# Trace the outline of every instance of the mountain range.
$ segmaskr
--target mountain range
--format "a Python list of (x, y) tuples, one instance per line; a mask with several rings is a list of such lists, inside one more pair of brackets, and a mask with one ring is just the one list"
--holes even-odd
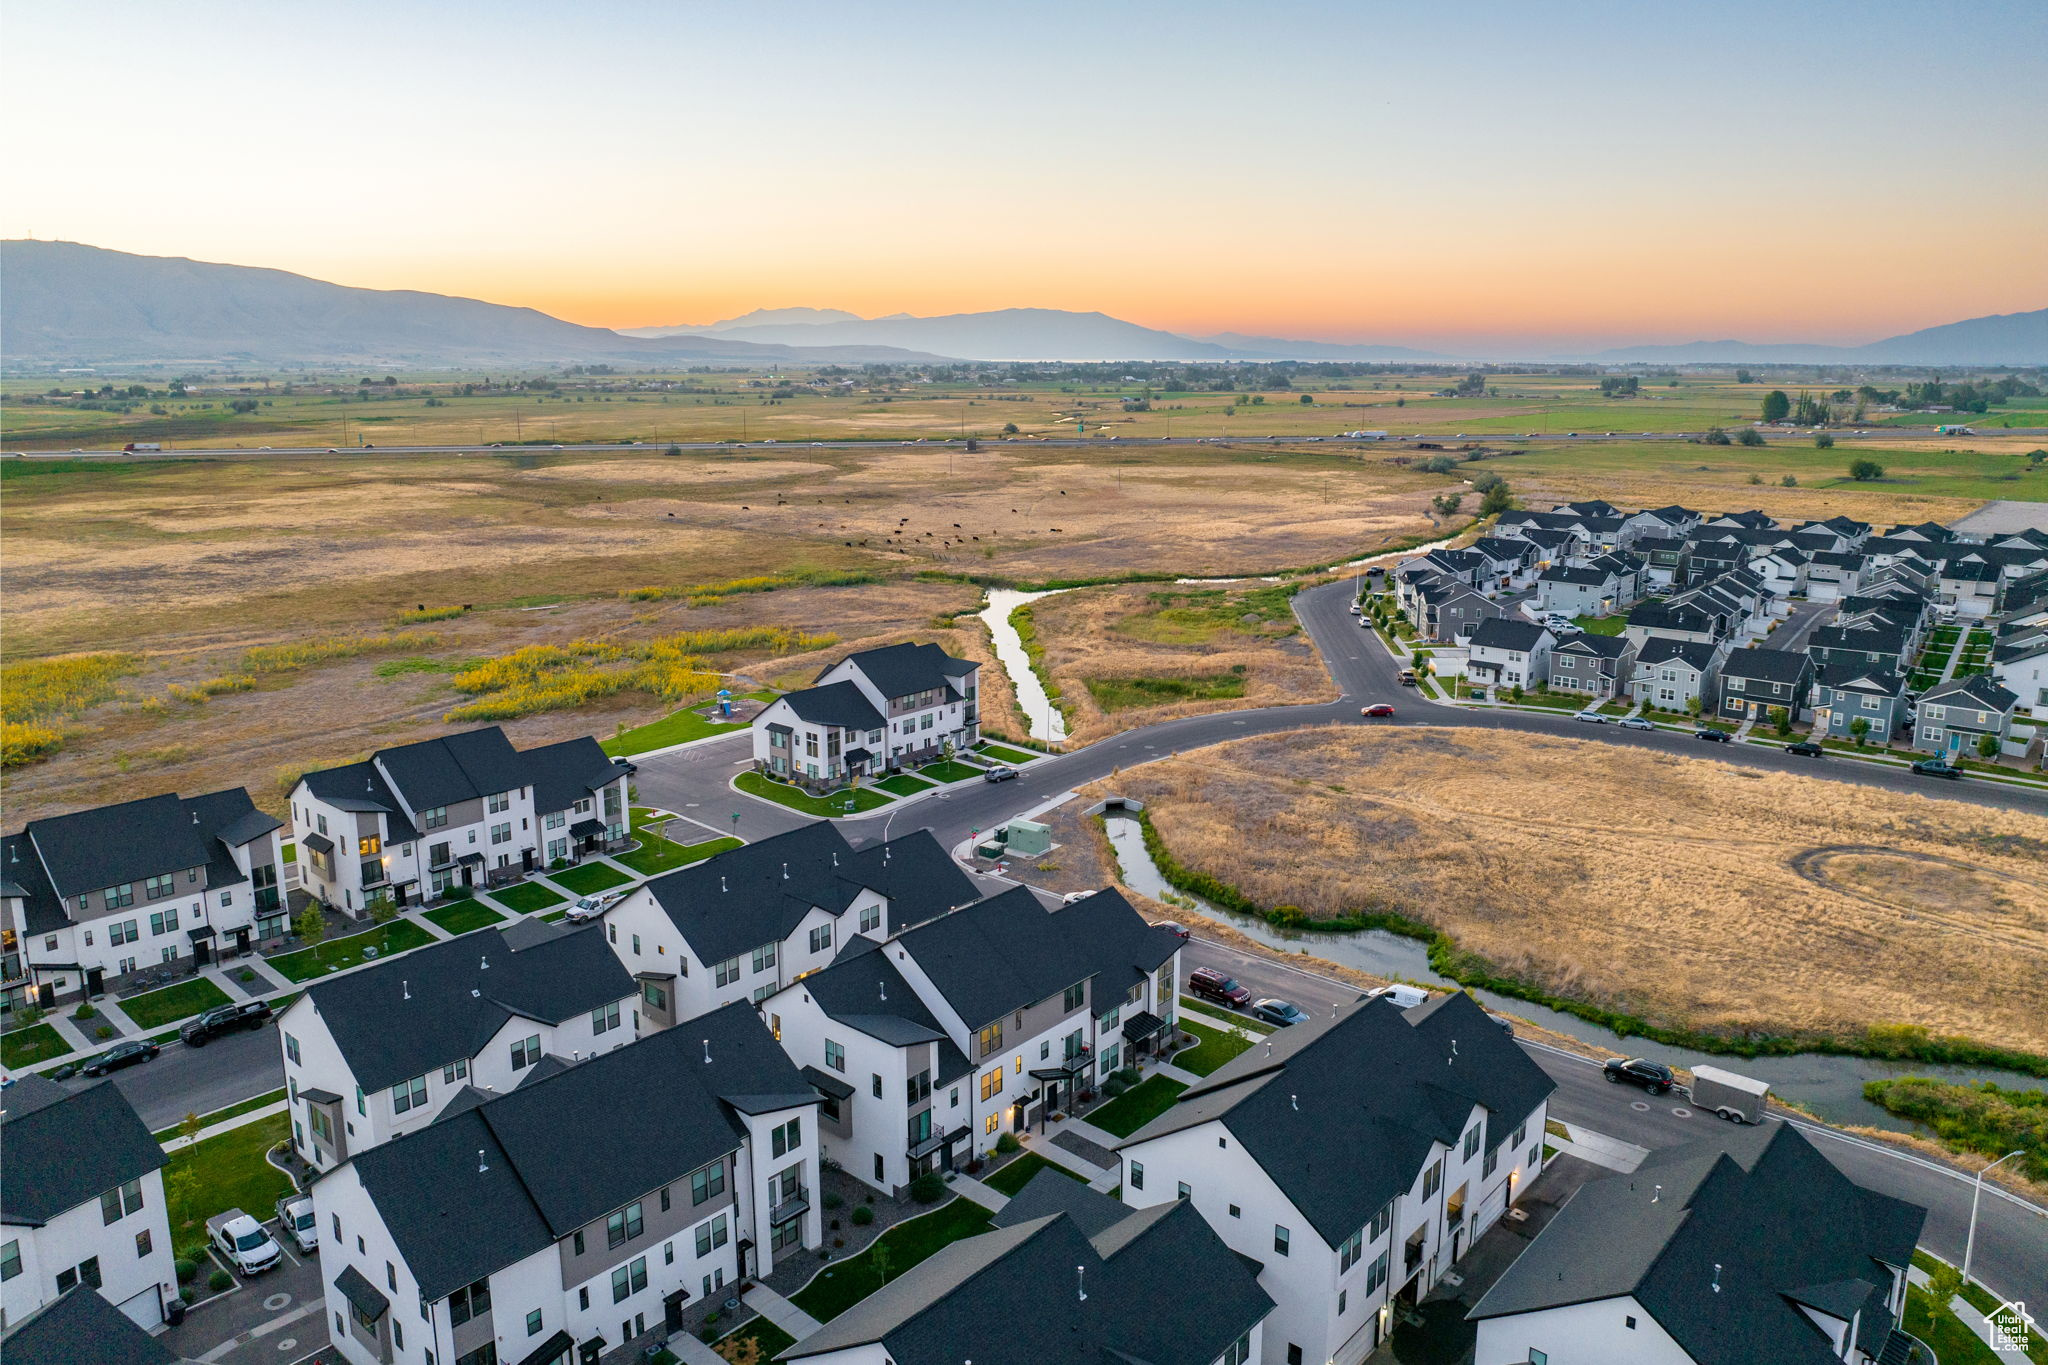
[(531, 309), (423, 292), (351, 288), (277, 270), (129, 254), (77, 243), (15, 240), (0, 243), (0, 351), (11, 365), (44, 367), (111, 363), (467, 367), (507, 364), (606, 363), (644, 366), (917, 363), (944, 361), (1354, 361), (1535, 360), (1615, 363), (2048, 364), (2048, 309), (1964, 320), (1856, 346), (1720, 341), (1615, 348), (1589, 355), (1528, 349), (1512, 355), (1446, 355), (1397, 345), (1332, 343), (1227, 332), (1194, 338), (1097, 313), (1022, 307), (921, 318), (904, 313), (869, 319), (838, 308), (765, 308), (716, 322), (613, 330), (574, 324)]

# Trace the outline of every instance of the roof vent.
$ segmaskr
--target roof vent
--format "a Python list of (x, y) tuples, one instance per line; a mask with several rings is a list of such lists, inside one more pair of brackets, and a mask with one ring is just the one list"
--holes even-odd
[(785, 881), (789, 879), (788, 865), (786, 861), (782, 865), (782, 876)]
[(1450, 1043), (1450, 1052), (1447, 1058), (1447, 1065), (1453, 1065), (1457, 1057), (1457, 1041), (1454, 1037)]
[(1270, 1040), (1265, 1043), (1265, 1054), (1269, 1059), (1272, 1055), (1272, 1044)]
[(1087, 1297), (1085, 1290), (1085, 1266), (1077, 1266), (1077, 1294), (1079, 1302), (1087, 1302)]
[(409, 985), (409, 980), (402, 979), (402, 998), (405, 1000), (410, 1000)]
[(489, 1170), (485, 1160), (485, 1149), (480, 1148), (477, 1152), (479, 1164), (478, 1169), (479, 1174), (485, 1173)]
[(1290, 1094), (1290, 1107), (1295, 1112), (1299, 1112), (1298, 1099), (1298, 1094)]
[(480, 998), (480, 990), (472, 987), (471, 995), (472, 993), (472, 998)]
[(1657, 1184), (1653, 1186), (1653, 1192), (1652, 1205), (1661, 1201), (1661, 1184)]
[(721, 893), (728, 892), (726, 876), (721, 873)]
[(836, 850), (831, 855), (831, 866), (836, 869), (838, 866)]
[(1712, 1284), (1712, 1291), (1718, 1294), (1721, 1290), (1719, 1280), (1722, 1267), (1721, 1263), (1714, 1263), (1713, 1267), (1714, 1273), (1714, 1278)]
[(704, 1059), (705, 1064), (711, 1064), (713, 1060), (709, 1048), (709, 1038), (702, 1039), (704, 1051)]
[(480, 957), (480, 970), (488, 970), (488, 962), (487, 957)]
[(192, 814), (192, 823), (196, 826), (200, 823), (199, 814), (195, 808)]
[(886, 981), (879, 981), (878, 986), (881, 1001), (886, 1002), (887, 998), (886, 993)]

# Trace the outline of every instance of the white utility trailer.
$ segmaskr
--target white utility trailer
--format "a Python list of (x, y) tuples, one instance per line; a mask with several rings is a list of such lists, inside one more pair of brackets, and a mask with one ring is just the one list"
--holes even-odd
[(1769, 1093), (1769, 1083), (1703, 1064), (1692, 1069), (1694, 1079), (1689, 1093), (1693, 1104), (1731, 1121), (1754, 1124), (1761, 1122), (1765, 1114)]

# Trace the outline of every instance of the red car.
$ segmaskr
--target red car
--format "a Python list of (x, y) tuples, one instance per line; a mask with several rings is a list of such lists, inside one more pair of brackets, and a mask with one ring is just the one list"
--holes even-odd
[(1393, 717), (1396, 713), (1393, 705), (1385, 703), (1377, 703), (1362, 708), (1360, 714), (1365, 717)]
[(1249, 991), (1227, 975), (1213, 969), (1201, 968), (1191, 972), (1188, 982), (1189, 993), (1240, 1008), (1248, 1004), (1251, 999)]

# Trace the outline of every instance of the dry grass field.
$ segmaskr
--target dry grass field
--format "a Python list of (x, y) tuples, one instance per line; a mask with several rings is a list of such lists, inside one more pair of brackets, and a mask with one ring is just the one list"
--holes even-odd
[(1395, 909), (1446, 930), (1508, 974), (1667, 1026), (1811, 1036), (1853, 1036), (1872, 1024), (1905, 1023), (2037, 1053), (2048, 1052), (2048, 817), (1986, 810), (1590, 742), (1472, 731), (1317, 730), (1238, 742), (1137, 768), (1114, 779), (1116, 793), (1144, 799), (1159, 833), (1180, 861), (1232, 883), (1262, 905), (1295, 904), (1313, 916)]

